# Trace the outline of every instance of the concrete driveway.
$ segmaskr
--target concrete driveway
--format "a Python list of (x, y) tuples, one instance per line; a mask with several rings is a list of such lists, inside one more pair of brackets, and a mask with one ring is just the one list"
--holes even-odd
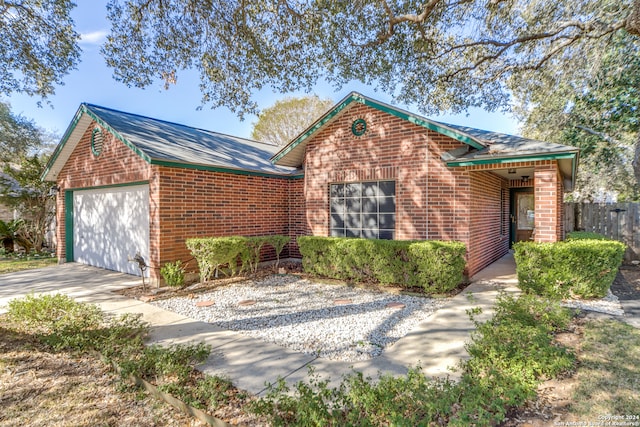
[(211, 356), (199, 369), (208, 374), (226, 377), (238, 387), (257, 395), (264, 394), (267, 383), (276, 383), (279, 378), (284, 378), (291, 384), (308, 378), (308, 367), (313, 366), (319, 378), (331, 380), (330, 386), (337, 386), (342, 376), (356, 370), (375, 379), (379, 373), (396, 374), (406, 373), (409, 367), (419, 364), (427, 375), (444, 376), (452, 374), (449, 368), (467, 356), (465, 345), (474, 326), (465, 310), (481, 306), (485, 318), (489, 317), (500, 290), (516, 291), (515, 266), (512, 256), (506, 256), (479, 274), (471, 285), (426, 321), (416, 326), (415, 330), (385, 350), (380, 357), (355, 363), (326, 360), (313, 355), (300, 353), (173, 313), (143, 302), (115, 294), (111, 291), (141, 284), (141, 278), (79, 264), (69, 263), (40, 269), (0, 275), (0, 314), (11, 299), (22, 297), (30, 293), (39, 294), (63, 293), (83, 302), (94, 303), (104, 311), (116, 314), (138, 313), (151, 325), (150, 342), (164, 344), (205, 342), (212, 347)]
[(0, 275), (0, 313), (4, 313), (6, 309), (6, 304), (12, 299), (23, 297), (31, 293), (38, 294), (46, 294), (63, 293), (82, 301), (98, 302), (115, 297), (112, 291), (141, 284), (141, 278), (129, 275), (75, 263), (68, 263), (37, 269)]

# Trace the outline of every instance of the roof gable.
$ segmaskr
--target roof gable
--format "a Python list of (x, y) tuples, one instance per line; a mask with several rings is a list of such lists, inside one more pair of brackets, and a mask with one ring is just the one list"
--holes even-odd
[(301, 167), (306, 147), (306, 142), (328, 124), (355, 104), (362, 104), (387, 113), (417, 125), (450, 137), (477, 149), (485, 148), (486, 143), (472, 135), (460, 131), (449, 125), (429, 119), (372, 99), (356, 92), (352, 92), (321, 117), (295, 139), (273, 156), (271, 160), (278, 165), (293, 167)]
[(355, 104), (363, 104), (425, 128), (447, 136), (466, 144), (466, 148), (461, 147), (443, 155), (442, 160), (451, 167), (481, 164), (499, 164), (522, 161), (557, 160), (563, 174), (568, 180), (566, 184), (567, 188), (572, 188), (576, 173), (579, 154), (579, 148), (560, 144), (549, 143), (497, 132), (487, 131), (464, 126), (452, 125), (429, 119), (372, 99), (353, 91), (296, 138), (274, 155), (271, 160), (278, 165), (293, 167), (301, 167), (304, 160), (307, 141)]
[(275, 165), (268, 160), (277, 151), (278, 147), (268, 144), (169, 122), (89, 104), (81, 105), (55, 151), (43, 175), (44, 180), (54, 181), (82, 137), (92, 123), (96, 122), (115, 136), (148, 163), (152, 164), (245, 174), (272, 176), (291, 176), (299, 173), (296, 169)]

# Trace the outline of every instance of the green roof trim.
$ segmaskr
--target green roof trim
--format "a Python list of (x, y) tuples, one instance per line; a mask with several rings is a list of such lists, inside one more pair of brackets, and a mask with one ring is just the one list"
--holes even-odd
[(287, 154), (322, 127), (344, 109), (353, 101), (354, 93), (346, 98), (320, 119), (295, 140), (272, 158), (272, 163), (275, 163)]
[(226, 173), (249, 176), (254, 176), (284, 179), (296, 179), (304, 177), (304, 173), (292, 174), (293, 175), (279, 174), (275, 174), (263, 172), (236, 169), (205, 165), (164, 160), (158, 160), (152, 159), (149, 163), (153, 165), (163, 166), (206, 171)]
[(88, 115), (96, 122), (102, 127), (106, 129), (144, 160), (148, 163), (151, 163), (151, 158), (137, 147), (132, 144), (121, 135), (114, 129), (105, 122), (91, 111), (84, 103), (82, 106), (82, 110)]
[(471, 160), (463, 159), (446, 162), (446, 165), (452, 167), (458, 167), (489, 164), (502, 164), (526, 161), (537, 161), (552, 160), (571, 159), (577, 157), (577, 152), (572, 152), (566, 153), (539, 154), (515, 156), (511, 157), (491, 158), (484, 158)]
[(469, 135), (441, 125), (437, 123), (385, 104), (375, 101), (360, 94), (354, 92), (347, 96), (338, 104), (297, 138), (271, 159), (273, 163), (276, 163), (325, 125), (348, 106), (354, 102), (366, 105), (417, 125), (450, 137), (477, 149), (485, 148), (485, 145), (475, 138)]
[(149, 164), (152, 160), (144, 153), (132, 144), (105, 122), (92, 112), (90, 110), (83, 102), (76, 113), (72, 122), (66, 131), (60, 143), (56, 148), (41, 176), (41, 180), (45, 180), (44, 179), (51, 169), (51, 167), (56, 161), (60, 153), (68, 141), (71, 135), (75, 129), (83, 114), (86, 114), (102, 127), (111, 133), (144, 160)]
[(139, 181), (120, 183), (109, 184), (94, 186), (70, 188), (64, 190), (67, 192), (76, 192), (80, 191), (101, 189), (112, 188), (117, 188), (134, 186), (145, 185), (149, 185), (151, 181), (147, 180)]
[(379, 103), (370, 99), (361, 96), (356, 97), (355, 101), (387, 113), (417, 125), (450, 137), (458, 141), (480, 150), (486, 146), (474, 138), (468, 135), (433, 122), (429, 120), (409, 113), (391, 106)]
[(102, 119), (91, 110), (89, 105), (82, 103), (76, 114), (72, 122), (66, 131), (60, 143), (56, 148), (44, 171), (41, 175), (43, 181), (57, 160), (64, 147), (68, 142), (79, 123), (83, 115), (85, 114), (106, 131), (110, 133), (148, 164), (153, 165), (219, 172), (251, 176), (255, 176), (284, 179), (298, 179), (303, 177), (305, 173), (297, 171), (290, 175), (285, 173), (281, 174), (275, 173), (229, 168), (221, 166), (214, 166), (182, 162), (178, 161), (157, 159), (150, 156), (128, 140)]

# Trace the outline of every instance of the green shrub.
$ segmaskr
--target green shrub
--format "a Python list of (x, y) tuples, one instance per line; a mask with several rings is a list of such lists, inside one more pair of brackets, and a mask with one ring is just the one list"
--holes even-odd
[(148, 330), (148, 325), (140, 320), (140, 316), (128, 314), (117, 317), (106, 316), (96, 305), (80, 303), (65, 295), (60, 294), (36, 296), (29, 295), (21, 299), (14, 299), (9, 302), (8, 316), (13, 321), (23, 330), (36, 335), (44, 343), (57, 350), (92, 351), (101, 351), (107, 357), (112, 354), (131, 353), (131, 348), (142, 348), (142, 339)]
[(576, 231), (568, 233), (566, 239), (567, 241), (574, 240), (610, 240), (605, 236), (601, 234), (593, 232)]
[(509, 410), (518, 406), (535, 397), (538, 385), (546, 378), (555, 376), (573, 367), (574, 356), (553, 342), (553, 334), (567, 325), (570, 319), (569, 311), (560, 307), (558, 303), (528, 295), (517, 298), (502, 295), (497, 302), (495, 315), (487, 323), (476, 323), (477, 328), (468, 347), (470, 359), (460, 364), (462, 375), (459, 382), (429, 378), (419, 368), (411, 369), (406, 375), (398, 376), (383, 375), (375, 382), (357, 371), (345, 376), (338, 387), (330, 388), (328, 380), (320, 380), (310, 368), (310, 382), (297, 382), (292, 391), (283, 379), (270, 386), (266, 395), (252, 404), (250, 410), (267, 417), (273, 426), (314, 426), (337, 425), (362, 426), (414, 426), (418, 425), (479, 426), (499, 425), (505, 418)]
[(625, 250), (625, 245), (617, 241), (587, 238), (583, 239), (581, 234), (567, 241), (552, 243), (521, 242), (514, 245), (518, 279), (521, 289), (540, 295), (556, 298), (567, 298), (573, 296), (585, 298), (600, 298), (605, 296), (613, 281), (622, 262)]
[(427, 241), (404, 241), (306, 236), (298, 237), (298, 244), (303, 258), (302, 263), (306, 272), (320, 276), (349, 280), (364, 281), (373, 280), (382, 284), (397, 284), (407, 287), (421, 287), (431, 293), (445, 292), (454, 288), (462, 282), (465, 263), (465, 247), (463, 243), (457, 242)]
[(186, 245), (196, 260), (200, 271), (200, 277), (202, 282), (209, 281), (212, 277), (223, 266), (227, 266), (234, 275), (238, 268), (238, 258), (245, 254), (247, 249), (244, 238), (240, 237), (210, 237), (208, 238), (191, 238), (186, 240)]
[(267, 240), (267, 243), (273, 247), (276, 253), (276, 261), (275, 268), (277, 269), (279, 265), (280, 255), (285, 246), (289, 243), (291, 237), (282, 235), (272, 235), (266, 236)]
[(210, 347), (202, 343), (190, 345), (175, 345), (168, 347), (153, 346), (145, 347), (143, 339), (148, 331), (148, 325), (140, 320), (140, 314), (126, 314), (118, 317), (108, 316), (94, 305), (79, 303), (63, 294), (37, 296), (30, 295), (24, 298), (9, 301), (8, 317), (20, 331), (36, 335), (42, 342), (57, 350), (68, 350), (84, 352), (99, 352), (105, 362), (114, 362), (121, 367), (120, 373), (123, 379), (128, 379), (130, 375), (135, 375), (156, 384), (160, 390), (170, 393), (193, 406), (203, 408), (207, 407), (214, 408), (221, 402), (227, 401), (232, 391), (230, 381), (217, 377), (203, 376), (194, 373), (194, 366), (206, 360), (210, 353)]
[[(239, 236), (223, 237), (192, 238), (186, 240), (186, 245), (196, 260), (200, 271), (200, 277), (202, 282), (208, 281), (222, 267), (227, 266), (233, 275), (240, 271), (247, 269), (255, 273), (259, 265), (261, 252), (266, 243), (274, 247), (277, 259), (276, 267), (279, 262), (279, 257), (284, 247), (290, 240), (289, 236), (269, 235), (267, 236), (259, 236), (243, 237)], [(238, 269), (238, 261), (241, 261), (241, 267)]]
[(268, 236), (254, 236), (243, 238), (247, 249), (243, 252), (242, 257), (243, 265), (248, 265), (250, 271), (254, 273), (257, 271), (260, 260), (260, 257), (263, 246), (268, 243)]
[(167, 263), (162, 267), (160, 272), (166, 284), (171, 287), (180, 287), (184, 286), (185, 270), (180, 259), (172, 263)]
[(466, 346), (471, 358), (463, 364), (465, 377), (462, 381), (472, 387), (481, 387), (490, 398), (486, 402), (499, 403), (501, 408), (516, 407), (535, 397), (537, 387), (543, 379), (554, 377), (571, 369), (576, 358), (565, 349), (554, 344), (553, 333), (566, 327), (571, 319), (569, 311), (560, 307), (558, 303), (547, 300), (541, 300), (535, 295), (524, 295), (519, 298), (503, 295), (498, 300), (495, 314), (490, 321), (479, 324), (472, 336), (472, 342)]

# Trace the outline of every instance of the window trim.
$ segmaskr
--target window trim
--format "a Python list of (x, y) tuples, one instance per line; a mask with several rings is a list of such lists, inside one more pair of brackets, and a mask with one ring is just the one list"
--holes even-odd
[[(348, 181), (329, 182), (328, 186), (329, 216), (329, 235), (335, 237), (353, 237), (395, 240), (397, 221), (397, 180), (379, 179), (378, 180)], [(347, 208), (349, 202), (359, 204), (359, 217), (357, 227), (349, 223), (349, 215), (354, 215), (355, 211), (350, 212)], [(347, 185), (359, 184), (358, 195), (350, 198), (346, 193)], [(375, 195), (364, 195), (363, 184), (375, 184)], [(376, 202), (375, 211), (364, 210), (367, 200), (371, 200), (373, 196)], [(370, 219), (375, 218), (375, 227), (366, 227), (364, 221), (365, 215)], [(392, 193), (387, 188), (386, 193), (380, 190), (382, 183), (392, 183)], [(381, 201), (393, 203), (391, 212), (388, 206), (382, 210)], [(391, 226), (381, 227), (381, 218), (386, 219)], [(340, 195), (340, 189), (333, 189), (342, 186)], [(335, 224), (339, 220), (341, 225)]]

